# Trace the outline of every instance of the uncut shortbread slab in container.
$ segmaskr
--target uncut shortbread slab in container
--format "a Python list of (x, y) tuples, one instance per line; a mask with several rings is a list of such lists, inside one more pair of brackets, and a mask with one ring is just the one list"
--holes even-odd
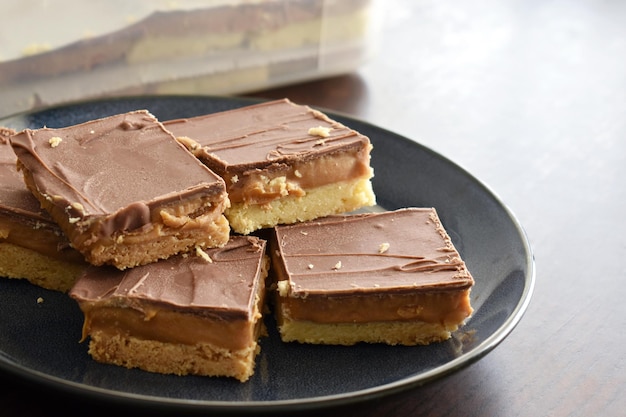
[(88, 262), (95, 265), (110, 264), (122, 269), (148, 263), (197, 248), (223, 246), (228, 240), (230, 230), (223, 212), (228, 203), (224, 181), (196, 159), (147, 111), (139, 110), (62, 128), (27, 129), (11, 137), (11, 143), (19, 161), (26, 185), (65, 233), (75, 249), (82, 253)]
[(395, 211), (329, 217), (295, 225), (275, 226), (271, 245), (272, 269), (275, 282), (274, 308), (282, 341), (321, 344), (353, 345), (360, 342), (411, 345), (427, 344), (448, 339), (453, 331), (463, 324), (472, 312), (469, 295), (474, 281), (464, 262), (445, 231), (435, 210), (431, 208), (408, 208)]
[(177, 255), (164, 260), (122, 271), (110, 266), (90, 267), (78, 279), (70, 294), (78, 303), (84, 315), (83, 340), (89, 339), (89, 353), (93, 359), (99, 362), (158, 373), (182, 375), (227, 376), (245, 382), (254, 373), (256, 357), (260, 350), (258, 340), (264, 333), (262, 312), (269, 261), (265, 251), (266, 241), (253, 237), (235, 236), (224, 247), (201, 250), (196, 254)]
[(375, 204), (375, 197), (370, 180), (374, 173), (370, 165), (371, 143), (367, 137), (352, 129), (307, 106), (295, 104), (287, 99), (282, 99), (248, 106), (232, 110), (185, 119), (167, 121), (163, 124), (202, 161), (225, 180), (231, 205), (225, 212), (234, 233), (247, 234), (259, 229), (309, 220), (332, 214), (347, 212)]
[(24, 279), (43, 288), (65, 292), (70, 289), (78, 275), (87, 265), (80, 253), (71, 248), (68, 240), (60, 228), (40, 205), (38, 201), (27, 188), (16, 166), (17, 159), (8, 138), (16, 132), (9, 129), (0, 127), (0, 276), (8, 278)]

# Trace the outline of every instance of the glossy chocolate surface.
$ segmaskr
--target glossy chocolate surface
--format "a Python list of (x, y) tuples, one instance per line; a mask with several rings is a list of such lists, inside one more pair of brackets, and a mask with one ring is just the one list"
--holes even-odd
[(194, 152), (212, 169), (219, 173), (237, 173), (256, 168), (263, 169), (274, 167), (279, 170), (282, 164), (292, 165), (297, 162), (318, 157), (330, 153), (351, 149), (356, 150), (370, 147), (369, 138), (307, 106), (295, 104), (287, 99), (283, 99), (253, 105), (227, 111), (189, 118), (173, 120), (164, 122), (165, 127), (178, 138), (188, 138), (197, 143), (198, 147)]
[(253, 237), (233, 237), (225, 247), (205, 250), (206, 255), (210, 256), (210, 261), (201, 256), (192, 255), (176, 256), (150, 264), (121, 271), (113, 267), (90, 267), (79, 277), (69, 295), (80, 303), (89, 303), (100, 306), (127, 307), (147, 313), (155, 309), (177, 310), (193, 314), (217, 316), (225, 318), (251, 319), (253, 312), (266, 241)]
[(275, 227), (277, 245), (289, 282), (289, 296), (303, 298), (311, 296), (346, 295), (354, 294), (450, 290), (468, 288), (473, 285), (473, 278), (440, 222), (435, 210), (430, 208), (410, 208), (380, 213), (368, 213), (349, 216), (333, 216), (301, 224)]
[(150, 223), (150, 210), (161, 205), (175, 204), (189, 197), (215, 199), (215, 195), (226, 191), (222, 180), (198, 161), (174, 139), (150, 113), (140, 110), (95, 120), (78, 125), (55, 129), (47, 128), (33, 130), (27, 129), (12, 137), (11, 142), (16, 155), (32, 176), (34, 185), (42, 196), (66, 212), (70, 220), (87, 219), (94, 216), (108, 216), (105, 229), (133, 230)]
[(17, 158), (12, 148), (8, 137), (15, 132), (4, 128), (0, 128), (0, 210), (6, 214), (13, 214), (26, 216), (45, 221), (52, 221), (46, 212), (41, 209), (38, 201), (27, 188), (24, 183), (22, 174), (17, 171), (16, 166)]

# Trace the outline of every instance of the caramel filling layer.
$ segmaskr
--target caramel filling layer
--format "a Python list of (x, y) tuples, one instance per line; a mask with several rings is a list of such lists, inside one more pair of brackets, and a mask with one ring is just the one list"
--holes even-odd
[(363, 148), (355, 151), (345, 152), (326, 155), (319, 158), (300, 161), (296, 162), (292, 165), (281, 164), (267, 169), (256, 169), (248, 170), (242, 173), (220, 173), (225, 181), (230, 201), (234, 204), (238, 203), (253, 204), (265, 204), (277, 199), (287, 196), (304, 196), (307, 190), (334, 183), (372, 177), (373, 173), (369, 163), (369, 149)]
[(99, 332), (110, 335), (132, 336), (139, 339), (152, 340), (167, 343), (193, 345), (205, 343), (230, 350), (238, 350), (246, 348), (256, 341), (260, 331), (261, 321), (257, 318), (261, 315), (255, 315), (255, 320), (251, 321), (243, 319), (216, 317), (208, 317), (162, 309), (143, 312), (130, 308), (106, 306), (98, 306), (91, 304), (83, 303), (82, 307), (85, 317), (83, 332), (83, 341), (90, 333)]
[(84, 231), (76, 230), (72, 233), (72, 237), (78, 246), (140, 245), (159, 240), (163, 236), (180, 235), (185, 236), (197, 231), (205, 233), (207, 237), (205, 244), (211, 242), (211, 237), (216, 238), (217, 243), (209, 246), (222, 246), (228, 239), (228, 234), (221, 227), (223, 212), (229, 204), (227, 199), (208, 204), (202, 198), (182, 204), (178, 207), (162, 207), (156, 208), (149, 213), (150, 221), (139, 229), (129, 230), (122, 228), (116, 231), (103, 230), (103, 226), (98, 219), (89, 219), (84, 222), (89, 228)]
[(36, 221), (23, 221), (0, 214), (0, 242), (5, 242), (13, 244), (17, 246), (23, 247), (59, 260), (76, 263), (83, 263), (84, 259), (82, 255), (70, 247), (68, 241), (59, 228), (52, 224)]
[(277, 302), (283, 314), (294, 321), (308, 321), (320, 323), (361, 323), (387, 321), (420, 321), (428, 323), (451, 324), (457, 324), (461, 323), (470, 316), (473, 310), (470, 304), (470, 289), (451, 291), (442, 291), (429, 293), (421, 292), (410, 294), (381, 294), (345, 296), (341, 297), (333, 296), (318, 297), (310, 296), (304, 298), (278, 297)]

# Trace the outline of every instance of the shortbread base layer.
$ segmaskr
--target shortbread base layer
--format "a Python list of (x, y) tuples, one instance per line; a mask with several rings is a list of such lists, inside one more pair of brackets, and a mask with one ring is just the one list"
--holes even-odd
[(134, 337), (124, 337), (120, 335), (106, 335), (99, 332), (94, 332), (89, 343), (89, 353), (93, 359), (99, 362), (130, 368), (137, 368), (150, 372), (166, 374), (185, 375), (218, 376), (232, 377), (242, 382), (247, 381), (254, 373), (256, 355), (260, 352), (260, 346), (256, 342), (247, 348), (233, 351), (215, 346), (207, 343), (199, 343), (195, 345), (176, 344), (150, 340), (145, 340)]
[(86, 264), (77, 264), (53, 258), (39, 253), (30, 249), (9, 243), (4, 242), (0, 244), (0, 276), (17, 279), (25, 279), (31, 283), (43, 288), (63, 292), (67, 292), (73, 285), (76, 279), (86, 266)]
[(458, 325), (445, 325), (420, 321), (394, 322), (346, 323), (317, 323), (305, 321), (294, 321), (286, 319), (279, 326), (282, 342), (297, 342), (311, 344), (343, 345), (350, 346), (361, 342), (368, 343), (378, 343), (392, 345), (404, 345), (409, 346), (424, 345), (449, 339), (453, 331), (457, 330)]
[(334, 214), (349, 212), (364, 207), (372, 206), (377, 204), (370, 179), (361, 178), (353, 181), (330, 184), (307, 190), (305, 196), (289, 196), (264, 204), (233, 203), (224, 213), (228, 220), (233, 231), (245, 235), (257, 230), (283, 224), (292, 224), (298, 222), (306, 221)]

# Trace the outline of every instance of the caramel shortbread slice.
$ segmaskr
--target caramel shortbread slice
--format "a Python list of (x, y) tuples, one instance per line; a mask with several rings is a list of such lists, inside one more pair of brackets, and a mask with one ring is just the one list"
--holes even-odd
[(199, 250), (197, 254), (179, 255), (147, 265), (121, 271), (110, 266), (90, 267), (78, 279), (70, 294), (78, 303), (84, 314), (83, 340), (89, 339), (89, 353), (94, 361), (159, 373), (183, 375), (225, 376), (247, 381), (254, 372), (256, 356), (260, 351), (258, 340), (264, 333), (262, 311), (269, 260), (265, 252), (266, 241), (253, 237), (235, 236), (223, 248)]
[(231, 204), (225, 213), (235, 233), (248, 234), (259, 229), (309, 220), (332, 214), (347, 212), (375, 204), (375, 196), (370, 182), (373, 172), (370, 163), (371, 144), (369, 138), (309, 107), (295, 104), (286, 98), (193, 118), (167, 121), (163, 124), (202, 161), (225, 180)]
[(274, 227), (271, 250), (273, 274), (275, 278), (275, 312), (282, 340), (316, 344), (352, 345), (360, 342), (411, 345), (427, 344), (448, 339), (453, 331), (463, 324), (472, 312), (469, 295), (474, 280), (442, 225), (434, 208), (408, 208), (389, 212), (334, 216), (299, 224)]
[(17, 132), (10, 129), (0, 127), (0, 276), (8, 278), (24, 279), (43, 288), (65, 292), (70, 289), (78, 275), (87, 265), (80, 253), (71, 248), (68, 240), (56, 222), (41, 208), (39, 203), (25, 185), (22, 176), (16, 169), (17, 158), (9, 142), (9, 137)]
[(229, 203), (223, 180), (201, 163), (190, 153), (146, 110), (138, 110), (63, 128), (26, 129), (10, 138), (27, 186), (65, 233), (75, 249), (82, 253), (88, 262), (95, 265), (110, 264), (122, 269), (152, 262), (179, 253), (202, 248), (223, 246), (228, 240), (230, 230), (223, 212)]

